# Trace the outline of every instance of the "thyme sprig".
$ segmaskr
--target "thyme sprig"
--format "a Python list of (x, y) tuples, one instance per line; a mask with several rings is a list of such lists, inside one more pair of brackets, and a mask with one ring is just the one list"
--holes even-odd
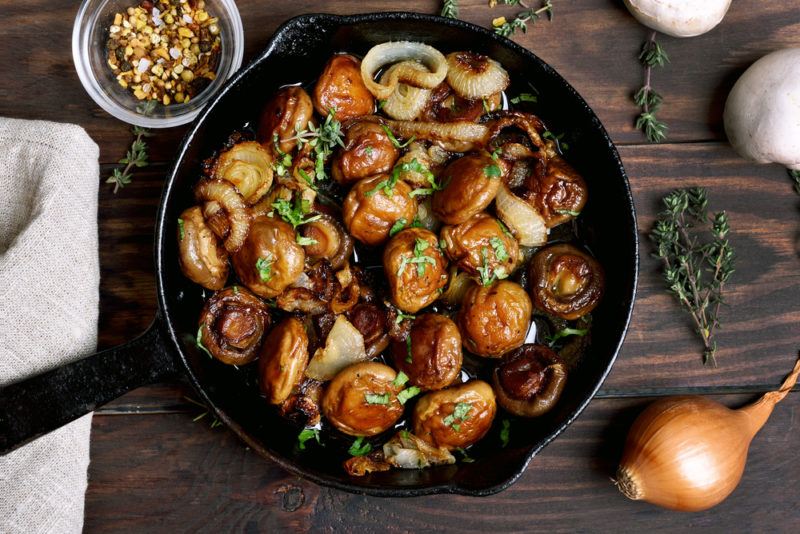
[(342, 124), (335, 117), (336, 109), (330, 109), (328, 114), (322, 125), (318, 127), (311, 123), (305, 128), (296, 132), (296, 135), (286, 140), (295, 140), (301, 145), (308, 144), (313, 150), (315, 158), (314, 180), (318, 181), (326, 179), (326, 174), (324, 168), (325, 163), (332, 154), (334, 149), (337, 145), (344, 148)]
[(459, 9), (458, 0), (443, 0), (442, 7), (440, 12), (440, 16), (450, 18), (457, 19), (459, 14)]
[(723, 290), (734, 270), (734, 251), (727, 238), (730, 229), (727, 215), (724, 211), (709, 215), (707, 211), (708, 199), (703, 187), (675, 190), (663, 199), (665, 209), (659, 216), (650, 236), (657, 249), (655, 256), (662, 260), (664, 277), (669, 289), (692, 318), (696, 330), (704, 345), (703, 362), (716, 364), (715, 356), (717, 348), (715, 329), (719, 327), (719, 311), (723, 301)]
[(800, 194), (800, 170), (788, 170), (790, 177), (793, 179), (794, 183), (794, 188), (797, 193)]
[(637, 129), (641, 129), (651, 143), (657, 143), (665, 140), (668, 128), (666, 124), (660, 121), (656, 115), (663, 102), (663, 97), (652, 88), (651, 80), (653, 67), (662, 67), (669, 62), (668, 54), (656, 40), (656, 32), (653, 31), (643, 46), (639, 58), (644, 68), (644, 85), (634, 94), (634, 101), (642, 110), (635, 123)]
[[(522, 0), (501, 0), (502, 4), (522, 6), (526, 10), (519, 12), (510, 22), (504, 17), (498, 17), (491, 22), (496, 34), (508, 37), (519, 31), (527, 33), (529, 23), (535, 23), (541, 16), (546, 14), (548, 20), (553, 20), (553, 7), (552, 0), (544, 0), (539, 8), (534, 8), (530, 7)], [(491, 8), (495, 6), (490, 4)]]
[[(134, 168), (146, 167), (149, 163), (148, 158), (148, 148), (144, 139), (152, 135), (149, 129), (137, 126), (133, 126), (132, 131), (134, 139), (124, 158), (120, 159), (118, 163), (125, 167), (118, 167), (113, 170), (111, 175), (107, 178), (106, 183), (114, 185), (113, 193), (115, 194), (121, 189), (130, 184), (132, 180), (132, 172)], [(137, 107), (137, 112), (145, 116), (150, 115), (155, 108), (156, 100), (149, 100), (149, 101)]]

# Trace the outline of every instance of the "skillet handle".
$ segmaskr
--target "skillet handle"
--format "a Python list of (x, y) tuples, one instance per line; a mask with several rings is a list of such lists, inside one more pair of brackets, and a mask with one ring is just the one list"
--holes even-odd
[(162, 319), (158, 316), (142, 335), (127, 343), (95, 354), (74, 362), (10, 385), (0, 389), (0, 455), (4, 455), (44, 434), (60, 427), (137, 387), (170, 378), (178, 374), (175, 359), (168, 353), (162, 332)]

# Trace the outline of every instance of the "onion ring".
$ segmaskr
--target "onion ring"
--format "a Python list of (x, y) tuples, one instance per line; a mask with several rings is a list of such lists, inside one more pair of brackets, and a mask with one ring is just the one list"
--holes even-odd
[(498, 62), (486, 56), (470, 52), (461, 51), (448, 54), (446, 59), (448, 64), (447, 82), (459, 96), (468, 99), (480, 99), (500, 92), (506, 89), (510, 82), (508, 74)]
[(434, 142), (446, 150), (454, 152), (467, 152), (484, 146), (490, 134), (490, 129), (485, 125), (464, 121), (446, 123), (411, 121), (387, 121), (387, 124), (394, 134), (404, 138), (414, 137), (421, 140), (426, 140)]
[[(370, 49), (361, 62), (361, 72), (362, 80), (369, 91), (378, 99), (386, 100), (394, 93), (399, 83), (403, 82), (414, 87), (426, 89), (433, 89), (445, 79), (448, 67), (446, 58), (436, 49), (423, 43), (406, 41), (397, 41), (379, 44)], [(404, 60), (414, 60), (427, 67), (428, 72), (406, 66), (395, 70), (385, 84), (375, 82), (374, 77), (381, 68)]]
[(249, 231), (250, 217), (242, 197), (231, 183), (223, 180), (214, 179), (200, 181), (195, 189), (196, 199), (201, 202), (216, 201), (227, 213), (230, 226), (230, 231), (224, 243), (226, 250), (231, 253), (237, 252), (243, 245)]
[[(385, 102), (382, 109), (387, 115), (394, 119), (405, 120), (415, 120), (423, 111), (431, 95), (432, 90), (419, 88), (403, 83), (399, 83), (395, 89)], [(403, 61), (392, 66), (381, 75), (380, 82), (387, 85), (398, 69), (414, 69), (422, 72), (426, 70), (424, 66), (414, 61)]]

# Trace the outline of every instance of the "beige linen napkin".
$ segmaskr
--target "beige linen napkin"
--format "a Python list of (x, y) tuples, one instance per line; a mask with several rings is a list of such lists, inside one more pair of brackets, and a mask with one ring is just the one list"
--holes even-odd
[[(28, 121), (0, 118), (0, 387), (92, 353), (96, 346), (99, 274), (97, 232), (98, 148), (80, 126), (39, 121)], [(91, 414), (0, 458), (0, 533), (69, 533), (81, 531), (87, 475), (91, 418)]]

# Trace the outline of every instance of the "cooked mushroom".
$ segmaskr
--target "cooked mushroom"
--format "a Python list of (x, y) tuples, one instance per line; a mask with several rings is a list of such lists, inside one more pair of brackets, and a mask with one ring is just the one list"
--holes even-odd
[(366, 353), (369, 358), (373, 358), (379, 356), (386, 348), (389, 342), (389, 338), (387, 324), (387, 312), (381, 307), (375, 304), (362, 302), (357, 304), (347, 312), (347, 317), (355, 328), (360, 331), (363, 336)]
[(362, 81), (360, 60), (353, 56), (344, 54), (338, 54), (331, 57), (325, 66), (317, 82), (313, 92), (313, 101), (316, 112), (325, 117), (332, 111), (336, 119), (340, 121), (371, 114), (374, 108), (374, 98)]
[(507, 355), (493, 372), (493, 384), (498, 402), (501, 406), (512, 414), (524, 417), (536, 417), (542, 415), (552, 409), (558, 401), (565, 387), (567, 375), (566, 367), (552, 349), (543, 345), (534, 345), (528, 344)]
[(217, 292), (206, 302), (200, 316), (197, 344), (205, 349), (213, 356), (224, 363), (232, 365), (241, 365), (249, 363), (255, 359), (264, 334), (271, 322), (269, 310), (265, 303), (244, 288), (236, 285)]
[(312, 315), (319, 315), (329, 311), (329, 305), (338, 287), (331, 264), (326, 260), (322, 260), (307, 267), (301, 275), (286, 289), (276, 298), (276, 305), (281, 309), (288, 312), (300, 312)]
[(483, 98), (469, 99), (464, 98), (455, 93), (447, 83), (442, 83), (432, 92), (422, 116), (424, 120), (440, 122), (469, 121), (475, 121), (486, 113), (501, 109), (502, 105), (502, 96), (499, 92)]
[(380, 123), (368, 121), (359, 121), (349, 127), (346, 134), (344, 148), (338, 152), (332, 163), (331, 169), (333, 178), (342, 185), (349, 185), (363, 178), (391, 171), (399, 156), (399, 152), (390, 139)]
[(403, 406), (396, 396), (403, 387), (394, 383), (397, 373), (389, 366), (375, 362), (362, 362), (350, 366), (338, 373), (326, 389), (322, 402), (323, 414), (340, 431), (353, 436), (372, 436), (390, 429), (403, 414)]
[[(428, 148), (422, 142), (414, 141), (409, 144), (405, 153), (397, 160), (397, 164), (399, 171), (399, 178), (409, 184), (416, 188), (432, 188), (431, 176), (435, 177), (441, 170), (443, 165), (449, 157), (449, 153), (433, 143)], [(413, 164), (415, 159), (418, 164)]]
[(353, 244), (352, 239), (339, 221), (327, 214), (320, 214), (319, 218), (303, 225), (300, 230), (301, 236), (309, 240), (309, 244), (304, 245), (306, 257), (312, 260), (327, 259), (335, 270), (341, 268), (353, 252)]
[(599, 263), (591, 256), (570, 244), (556, 244), (537, 251), (530, 263), (530, 288), (535, 306), (545, 312), (567, 320), (573, 320), (585, 315), (593, 310), (601, 300), (604, 289), (604, 272)]
[[(519, 196), (535, 207), (544, 220), (548, 229), (568, 221), (579, 215), (586, 203), (588, 192), (585, 181), (576, 170), (557, 154), (553, 154), (548, 158), (546, 163), (538, 162), (533, 171), (524, 181), (520, 191)], [(552, 146), (552, 141), (547, 141), (548, 145)]]
[(502, 181), (506, 166), (505, 162), (499, 159), (495, 161), (488, 152), (478, 152), (466, 155), (450, 163), (441, 173), (440, 180), (444, 185), (443, 189), (433, 194), (432, 207), (435, 215), (446, 224), (460, 224), (487, 208), (495, 197)]
[(253, 205), (265, 195), (270, 188), (273, 180), (272, 159), (271, 154), (255, 141), (246, 141), (237, 144), (219, 154), (211, 170), (213, 177), (232, 183), (248, 205)]
[(313, 105), (310, 97), (302, 87), (294, 86), (281, 88), (277, 93), (267, 104), (262, 112), (259, 120), (257, 137), (264, 147), (277, 155), (291, 153), (298, 143), (295, 137), (299, 131), (306, 130), (313, 117)]
[(304, 378), (291, 394), (280, 406), (280, 414), (285, 417), (301, 425), (308, 426), (312, 426), (316, 425), (320, 422), (321, 414), (322, 382), (308, 378)]
[(178, 220), (178, 246), (180, 267), (185, 276), (194, 282), (210, 290), (218, 290), (223, 288), (227, 280), (229, 271), (228, 254), (215, 235), (206, 223), (200, 207), (194, 206), (184, 211)]
[(384, 272), (389, 284), (393, 304), (405, 312), (414, 313), (435, 301), (440, 295), (448, 280), (447, 261), (439, 246), (437, 236), (426, 229), (418, 228), (408, 228), (395, 235), (384, 248), (383, 261)]
[(396, 367), (408, 375), (411, 383), (427, 390), (437, 390), (448, 386), (459, 378), (462, 364), (461, 337), (456, 324), (444, 315), (431, 313), (418, 316), (413, 322), (408, 337), (402, 341), (393, 341), (391, 351)]
[(228, 231), (224, 243), (226, 250), (231, 253), (237, 252), (243, 245), (249, 231), (250, 219), (244, 200), (233, 184), (225, 180), (217, 179), (206, 179), (200, 181), (195, 188), (195, 197), (198, 202), (216, 202), (224, 211), (227, 216), (228, 224)]
[(265, 339), (259, 357), (259, 383), (262, 391), (270, 404), (280, 404), (287, 400), (296, 386), (302, 381), (309, 360), (308, 347), (308, 337), (302, 322), (293, 317), (288, 317), (274, 327)]
[(303, 273), (305, 255), (302, 247), (296, 243), (295, 234), (291, 225), (272, 217), (262, 216), (253, 220), (249, 233), (241, 249), (233, 257), (233, 263), (236, 273), (244, 284), (256, 294), (265, 298), (274, 298), (295, 281)]
[(413, 426), (414, 434), (432, 445), (450, 450), (467, 447), (481, 439), (491, 427), (496, 411), (495, 395), (490, 385), (480, 380), (473, 380), (461, 385), (429, 393), (419, 400), (413, 412)]
[(503, 279), (512, 274), (519, 264), (520, 254), (518, 243), (505, 226), (497, 219), (485, 213), (479, 213), (459, 225), (442, 227), (441, 233), (444, 249), (450, 259), (455, 262), (460, 269), (474, 275), (480, 275), (488, 279), (492, 277)]
[(382, 244), (389, 236), (391, 228), (401, 219), (407, 223), (413, 220), (417, 212), (417, 202), (410, 196), (411, 190), (410, 186), (405, 183), (387, 175), (380, 175), (363, 179), (354, 185), (345, 199), (343, 207), (343, 217), (344, 223), (351, 235), (356, 239), (365, 244), (374, 246)]
[(496, 358), (522, 345), (529, 327), (532, 308), (531, 300), (520, 285), (506, 280), (502, 280), (487, 286), (474, 286), (467, 291), (457, 321), (465, 348), (480, 356)]

